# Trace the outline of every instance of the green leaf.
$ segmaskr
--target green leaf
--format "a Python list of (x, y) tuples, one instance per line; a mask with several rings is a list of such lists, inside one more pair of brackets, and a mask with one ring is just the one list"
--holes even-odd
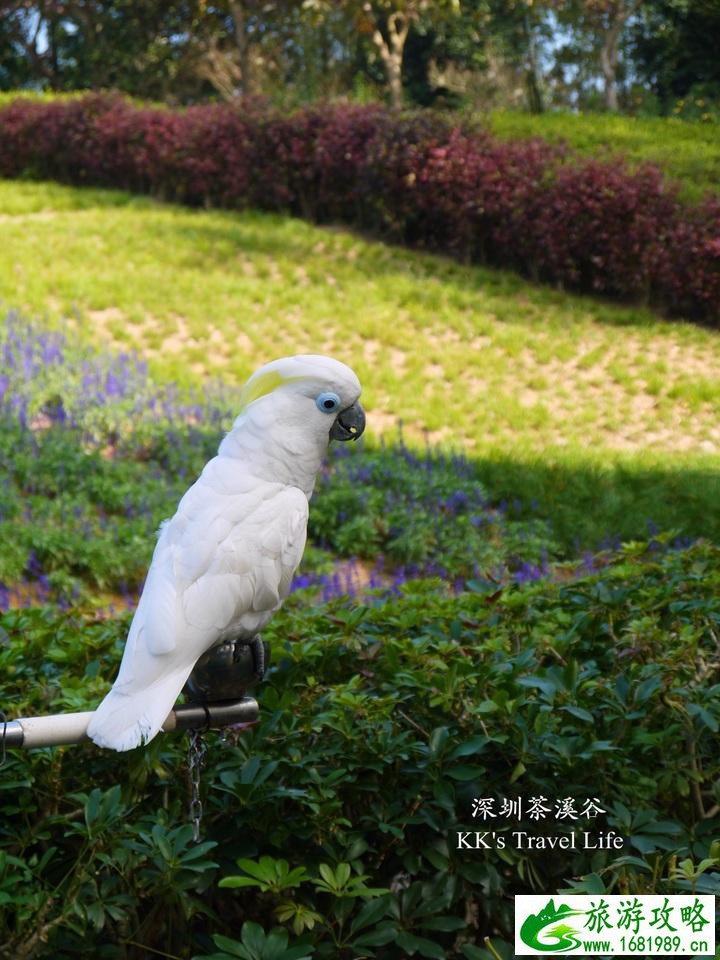
[(719, 726), (717, 719), (706, 709), (700, 705), (691, 703), (687, 705), (687, 710), (689, 714), (696, 716), (702, 721), (704, 725), (713, 732), (718, 732)]
[(245, 785), (250, 784), (254, 781), (261, 764), (261, 759), (257, 756), (253, 756), (244, 763), (241, 769), (241, 775), (240, 782)]
[(217, 946), (231, 956), (242, 958), (242, 960), (256, 960), (243, 944), (233, 939), (217, 934), (213, 934), (213, 940)]
[[(299, 945), (297, 946), (289, 947), (285, 948), (282, 954), (278, 955), (277, 960), (310, 960), (312, 954), (311, 952), (312, 948), (304, 945)], [(273, 960), (273, 958), (268, 958), (268, 960)]]
[(558, 894), (567, 893), (590, 894), (595, 895), (603, 893), (607, 890), (601, 877), (596, 873), (591, 873), (583, 877), (578, 881), (571, 881), (570, 886), (558, 890)]
[(468, 781), (482, 778), (485, 773), (485, 767), (465, 765), (460, 764), (445, 769), (445, 775), (454, 780), (461, 781)]
[(478, 704), (475, 708), (476, 712), (482, 714), (486, 714), (493, 713), (500, 709), (499, 704), (492, 700), (486, 699)]
[(475, 945), (466, 943), (462, 945), (461, 950), (466, 959), (467, 960), (488, 960), (488, 957), (492, 956), (489, 951), (485, 951)]
[(401, 931), (398, 935), (396, 941), (399, 946), (408, 954), (413, 955), (417, 952), (422, 956), (430, 958), (434, 960), (446, 960), (446, 951), (434, 942), (422, 937), (417, 936), (406, 931)]
[(365, 902), (352, 922), (350, 929), (352, 934), (365, 927), (375, 923), (387, 912), (389, 900), (389, 896), (383, 896)]
[(482, 751), (488, 744), (488, 738), (483, 735), (479, 735), (461, 744), (448, 755), (448, 760), (454, 760), (462, 757), (476, 754)]
[(236, 876), (228, 876), (220, 880), (218, 886), (221, 888), (236, 888), (254, 886), (258, 886), (262, 884), (262, 882), (256, 879), (250, 877)]
[(652, 872), (652, 868), (645, 860), (631, 855), (627, 855), (614, 860), (613, 860), (611, 865), (613, 869), (621, 866), (630, 865), (635, 866), (646, 872)]
[(247, 921), (242, 925), (241, 932), (242, 942), (246, 947), (250, 953), (255, 954), (260, 958), (266, 941), (266, 936), (262, 927), (258, 924), (252, 921)]
[(287, 952), (288, 936), (287, 930), (276, 928), (269, 933), (265, 942), (262, 953), (263, 960), (278, 960), (285, 957)]
[(593, 715), (588, 710), (574, 706), (566, 706), (561, 709), (577, 718), (586, 722), (593, 723), (594, 721)]
[(648, 699), (661, 688), (662, 682), (658, 676), (652, 676), (641, 683), (635, 693), (635, 702), (642, 703)]
[(393, 924), (389, 924), (378, 927), (374, 930), (362, 934), (353, 940), (353, 945), (357, 947), (369, 947), (385, 945), (395, 939), (397, 935), (397, 927)]
[(434, 754), (438, 753), (449, 737), (448, 727), (442, 726), (433, 730), (428, 741), (430, 750)]

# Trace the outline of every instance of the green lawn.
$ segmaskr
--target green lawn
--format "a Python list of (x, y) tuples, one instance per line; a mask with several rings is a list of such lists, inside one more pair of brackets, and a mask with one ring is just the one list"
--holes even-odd
[(565, 141), (578, 152), (601, 159), (623, 155), (634, 166), (644, 162), (656, 163), (669, 175), (682, 183), (682, 196), (693, 201), (699, 199), (707, 192), (720, 192), (720, 139), (717, 123), (704, 124), (665, 118), (637, 118), (600, 114), (578, 115), (556, 112), (534, 115), (519, 112), (497, 111), (490, 116), (489, 125), (493, 133), (504, 140), (539, 136), (554, 142)]
[(526, 283), (508, 273), (482, 269), (365, 240), (345, 231), (319, 228), (285, 216), (190, 210), (116, 192), (70, 189), (52, 183), (0, 182), (0, 216), (4, 240), (0, 254), (0, 294), (5, 303), (55, 324), (70, 324), (95, 344), (137, 349), (149, 358), (154, 374), (192, 384), (214, 375), (239, 384), (257, 365), (281, 354), (326, 351), (354, 365), (363, 383), (371, 436), (392, 435), (402, 419), (407, 439), (463, 447), (477, 458), (496, 492), (526, 493), (555, 512), (570, 505), (569, 526), (581, 528), (591, 514), (593, 526), (633, 534), (627, 518), (642, 503), (640, 516), (672, 527), (692, 516), (691, 529), (697, 533), (717, 496), (720, 458), (720, 336), (692, 324), (668, 323), (646, 310), (609, 304)]

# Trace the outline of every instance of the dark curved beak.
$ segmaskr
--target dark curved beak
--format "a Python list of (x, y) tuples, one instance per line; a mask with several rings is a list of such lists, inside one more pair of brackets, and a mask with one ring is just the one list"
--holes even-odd
[(330, 438), (341, 441), (356, 440), (361, 436), (364, 431), (366, 422), (365, 412), (359, 402), (356, 402), (351, 406), (340, 412), (336, 418), (330, 431)]

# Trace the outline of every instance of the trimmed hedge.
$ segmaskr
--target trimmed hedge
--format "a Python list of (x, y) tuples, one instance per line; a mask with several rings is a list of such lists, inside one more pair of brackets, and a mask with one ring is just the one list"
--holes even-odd
[(399, 115), (378, 106), (324, 105), (284, 115), (258, 102), (247, 102), (240, 111), (225, 105), (201, 105), (181, 111), (136, 106), (116, 96), (94, 95), (79, 100), (50, 102), (18, 100), (0, 109), (0, 175), (56, 178), (66, 182), (124, 188), (190, 204), (285, 211), (321, 222), (343, 222), (394, 241), (451, 253), (463, 259), (516, 269), (538, 280), (554, 282), (576, 289), (646, 302), (675, 313), (720, 323), (720, 200), (711, 197), (693, 207), (678, 200), (677, 191), (652, 165), (633, 172), (621, 164), (585, 160), (540, 140), (504, 143), (430, 113)]

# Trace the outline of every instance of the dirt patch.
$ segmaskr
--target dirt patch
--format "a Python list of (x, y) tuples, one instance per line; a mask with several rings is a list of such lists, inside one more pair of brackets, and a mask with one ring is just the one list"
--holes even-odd
[(369, 430), (377, 434), (383, 433), (394, 432), (398, 429), (399, 418), (395, 415), (379, 409), (374, 409), (367, 411), (368, 426)]
[(363, 358), (370, 364), (374, 364), (383, 348), (383, 345), (378, 340), (372, 339), (365, 339), (363, 342)]
[(448, 426), (444, 426), (433, 431), (429, 431), (425, 434), (427, 441), (431, 444), (441, 444), (452, 437), (457, 440), (457, 437), (452, 429)]
[[(574, 343), (574, 355), (562, 358), (538, 359), (547, 351), (547, 343), (537, 343), (538, 353), (529, 342), (513, 360), (518, 401), (522, 407), (529, 408), (540, 402), (545, 404), (558, 425), (584, 410), (595, 422), (588, 422), (587, 431), (597, 431), (605, 447), (618, 450), (656, 448), (684, 451), (718, 452), (718, 439), (709, 433), (707, 420), (682, 399), (673, 399), (671, 408), (661, 401), (679, 380), (686, 378), (716, 380), (720, 357), (720, 350), (701, 353), (696, 346), (662, 338), (650, 346), (642, 335), (623, 331), (617, 346), (602, 339), (592, 330)], [(662, 388), (650, 390), (648, 366), (659, 365)], [(563, 437), (550, 426), (552, 442), (561, 442)], [(603, 416), (608, 410), (618, 413), (610, 419)], [(614, 422), (621, 419), (622, 424), (619, 429)], [(712, 417), (710, 404), (706, 416)]]
[(395, 375), (400, 377), (404, 375), (406, 371), (406, 355), (404, 351), (392, 348), (390, 350), (390, 365), (392, 370)]
[(540, 403), (541, 396), (537, 391), (530, 389), (522, 389), (519, 394), (519, 402), (521, 407), (526, 408), (534, 407), (539, 401)]
[(173, 355), (177, 355), (183, 352), (187, 348), (193, 349), (202, 345), (202, 341), (191, 335), (186, 319), (179, 315), (173, 315), (171, 318), (175, 324), (175, 331), (164, 339), (162, 345), (163, 352)]
[(243, 330), (238, 330), (233, 333), (232, 337), (234, 341), (234, 346), (246, 353), (252, 353), (254, 350), (254, 344), (248, 335)]
[[(66, 211), (46, 210), (38, 211), (17, 214), (3, 213), (0, 214), (0, 223), (20, 223), (28, 221), (35, 222), (49, 221), (55, 219), (59, 212), (64, 212)], [(73, 211), (75, 214), (77, 211)]]
[(103, 309), (88, 311), (87, 315), (92, 322), (94, 326), (105, 328), (111, 324), (119, 322), (125, 322), (127, 318), (125, 313), (117, 307), (108, 307)]

